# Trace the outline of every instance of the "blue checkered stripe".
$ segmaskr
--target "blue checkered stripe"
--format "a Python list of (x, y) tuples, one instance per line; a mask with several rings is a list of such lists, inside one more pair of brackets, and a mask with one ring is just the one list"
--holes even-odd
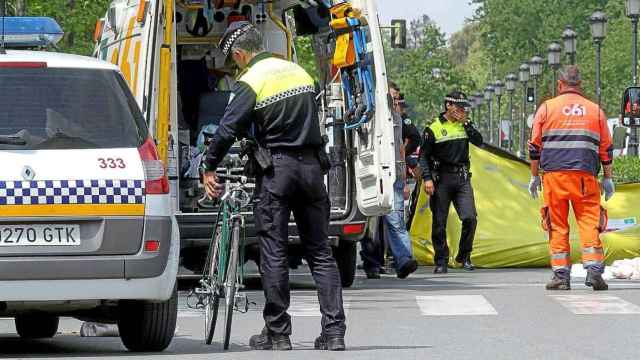
[(75, 204), (144, 204), (144, 181), (138, 180), (50, 180), (45, 181), (0, 181), (0, 205), (40, 205)]

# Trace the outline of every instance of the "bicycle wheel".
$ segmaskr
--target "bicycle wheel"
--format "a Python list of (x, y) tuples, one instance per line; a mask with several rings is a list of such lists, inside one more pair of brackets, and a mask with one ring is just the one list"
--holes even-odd
[(229, 346), (230, 336), (235, 303), (237, 272), (238, 269), (240, 237), (240, 221), (234, 219), (230, 251), (230, 256), (226, 276), (225, 288), (226, 292), (225, 296), (226, 308), (225, 317), (224, 346), (224, 350), (228, 350)]
[(212, 292), (209, 296), (205, 309), (205, 334), (206, 344), (209, 345), (212, 343), (216, 325), (219, 308), (221, 293), (220, 285), (218, 279), (218, 271), (217, 269), (219, 261), (219, 248), (221, 233), (219, 230), (214, 238), (213, 250), (210, 257), (209, 276), (207, 280), (209, 283)]

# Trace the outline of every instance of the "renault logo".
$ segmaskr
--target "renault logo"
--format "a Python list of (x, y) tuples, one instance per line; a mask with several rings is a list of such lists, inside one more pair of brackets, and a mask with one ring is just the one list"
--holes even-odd
[(30, 181), (34, 179), (36, 174), (35, 175), (35, 171), (29, 166), (24, 166), (23, 170), (22, 171), (22, 176), (25, 180)]

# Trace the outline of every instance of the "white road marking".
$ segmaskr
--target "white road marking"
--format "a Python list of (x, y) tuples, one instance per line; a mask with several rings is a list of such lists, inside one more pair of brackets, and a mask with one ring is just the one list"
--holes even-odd
[(481, 295), (448, 295), (446, 296), (416, 296), (416, 301), (420, 309), (423, 316), (453, 316), (488, 315), (496, 315), (498, 314), (494, 307)]
[(640, 314), (640, 307), (615, 296), (591, 294), (592, 295), (548, 295), (557, 301), (563, 306), (576, 315), (620, 314)]

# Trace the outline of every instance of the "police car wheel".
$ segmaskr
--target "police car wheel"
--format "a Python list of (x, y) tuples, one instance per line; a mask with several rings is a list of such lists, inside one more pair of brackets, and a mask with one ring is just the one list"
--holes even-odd
[(15, 317), (15, 324), (18, 335), (24, 339), (37, 339), (50, 338), (54, 337), (57, 332), (59, 323), (59, 317), (50, 315), (38, 314), (31, 314), (27, 315), (20, 315)]
[(125, 347), (129, 350), (135, 352), (155, 352), (162, 351), (168, 347), (172, 340), (175, 332), (177, 317), (177, 291), (175, 288), (173, 294), (169, 300), (162, 302), (156, 302), (129, 300), (119, 302), (119, 314), (118, 327), (121, 339)]
[(341, 239), (338, 247), (334, 248), (333, 251), (340, 274), (342, 287), (347, 288), (351, 287), (354, 283), (356, 271), (357, 254), (356, 242), (344, 240)]

